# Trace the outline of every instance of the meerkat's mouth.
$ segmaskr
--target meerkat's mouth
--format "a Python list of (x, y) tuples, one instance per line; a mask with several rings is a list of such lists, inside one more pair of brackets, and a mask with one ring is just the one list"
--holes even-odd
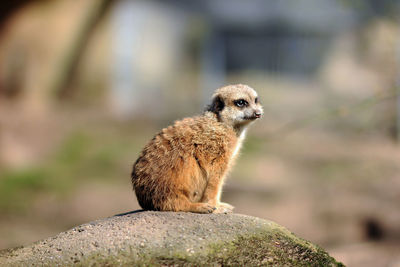
[(251, 120), (249, 121), (254, 120), (255, 120), (261, 117), (259, 116), (254, 116), (256, 115), (252, 116), (246, 116), (242, 118), (245, 120)]

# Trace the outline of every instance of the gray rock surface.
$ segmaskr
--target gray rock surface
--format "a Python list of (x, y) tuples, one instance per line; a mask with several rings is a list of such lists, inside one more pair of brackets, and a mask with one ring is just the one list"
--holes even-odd
[(189, 266), (193, 265), (234, 266), (268, 265), (279, 266), (342, 266), (320, 248), (295, 236), (286, 229), (270, 221), (248, 216), (236, 214), (205, 214), (141, 211), (136, 211), (84, 224), (50, 238), (32, 244), (28, 246), (0, 251), (0, 266), (111, 266), (129, 265), (156, 266), (160, 265)]

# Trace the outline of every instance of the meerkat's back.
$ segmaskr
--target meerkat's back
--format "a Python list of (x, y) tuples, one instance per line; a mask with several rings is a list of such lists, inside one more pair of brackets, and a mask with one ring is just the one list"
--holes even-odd
[[(212, 103), (207, 109), (203, 115), (177, 121), (171, 126), (165, 128), (152, 139), (145, 147), (134, 165), (131, 177), (133, 186), (138, 200), (143, 209), (166, 211), (186, 211), (204, 213), (229, 211), (233, 209), (231, 205), (220, 202), (220, 195), (224, 179), (237, 153), (246, 126), (252, 121), (261, 116), (262, 112), (261, 106), (255, 102), (257, 96), (254, 90), (244, 85), (235, 85), (218, 89), (214, 95)], [(247, 106), (241, 102), (247, 102)]]

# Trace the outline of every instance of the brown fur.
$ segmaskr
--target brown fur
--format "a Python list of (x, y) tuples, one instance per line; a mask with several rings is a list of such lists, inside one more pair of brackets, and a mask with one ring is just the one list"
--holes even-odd
[[(223, 183), (228, 171), (232, 166), (244, 136), (245, 129), (249, 123), (262, 115), (262, 109), (259, 103), (255, 103), (256, 94), (254, 90), (245, 85), (231, 85), (216, 90), (212, 102), (203, 115), (184, 119), (176, 122), (171, 126), (165, 128), (152, 139), (145, 147), (134, 165), (131, 178), (138, 201), (142, 208), (148, 210), (171, 211), (183, 211), (204, 213), (232, 211), (233, 207), (228, 204), (220, 202), (220, 196)], [(245, 99), (249, 106), (238, 108), (235, 103), (236, 99)]]

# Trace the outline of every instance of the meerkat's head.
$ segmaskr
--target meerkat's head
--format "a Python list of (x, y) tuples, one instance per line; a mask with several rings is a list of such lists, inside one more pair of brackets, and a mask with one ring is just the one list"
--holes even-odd
[(217, 89), (213, 95), (212, 99), (212, 103), (208, 106), (206, 110), (215, 113), (217, 116), (218, 120), (231, 126), (240, 131), (252, 122), (259, 118), (263, 115), (263, 110), (256, 91), (247, 85), (238, 84), (236, 85), (230, 85)]

